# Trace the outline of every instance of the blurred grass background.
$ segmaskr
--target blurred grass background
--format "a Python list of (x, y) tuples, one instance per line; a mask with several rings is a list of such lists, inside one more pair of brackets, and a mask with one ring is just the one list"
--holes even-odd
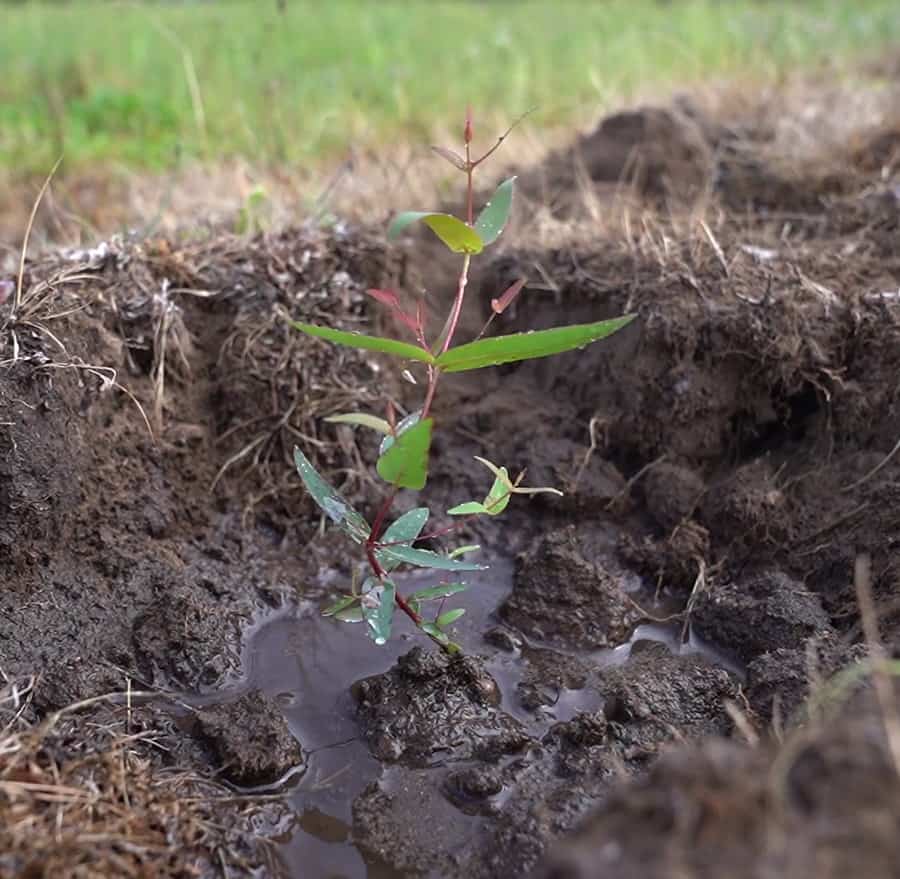
[(110, 162), (130, 168), (168, 169), (187, 159), (209, 161), (241, 157), (261, 166), (314, 165), (350, 147), (383, 148), (393, 139), (426, 140), (437, 131), (458, 128), (467, 101), (474, 103), (479, 119), (499, 123), (537, 106), (531, 123), (552, 127), (591, 118), (601, 109), (657, 86), (739, 75), (769, 79), (802, 65), (872, 55), (900, 39), (900, 6), (896, 0), (812, 0), (808, 2), (607, 0), (603, 2), (368, 0), (286, 0), (283, 10), (275, 0), (162, 3), (77, 2), (0, 4), (0, 169), (18, 176), (45, 172), (62, 152), (67, 170)]

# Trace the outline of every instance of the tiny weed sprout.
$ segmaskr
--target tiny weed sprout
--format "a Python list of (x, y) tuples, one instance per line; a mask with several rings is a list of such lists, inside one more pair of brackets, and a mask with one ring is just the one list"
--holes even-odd
[[(364, 622), (368, 635), (380, 646), (390, 639), (395, 610), (402, 612), (427, 636), (449, 653), (459, 651), (448, 630), (464, 613), (463, 608), (445, 609), (446, 600), (466, 589), (464, 574), (485, 568), (467, 558), (478, 546), (462, 546), (442, 553), (415, 547), (431, 514), (426, 507), (417, 507), (386, 524), (399, 489), (422, 490), (426, 483), (435, 418), (431, 415), (439, 380), (442, 374), (472, 370), (548, 356), (577, 349), (608, 336), (630, 322), (634, 315), (597, 322), (501, 336), (485, 336), (494, 318), (508, 308), (527, 284), (522, 278), (491, 300), (491, 315), (476, 339), (454, 346), (473, 259), (498, 240), (511, 213), (515, 177), (501, 183), (476, 217), (474, 210), (473, 173), (502, 145), (515, 123), (479, 158), (472, 158), (473, 124), (470, 110), (466, 112), (463, 153), (437, 146), (434, 151), (466, 176), (466, 219), (441, 212), (409, 211), (398, 214), (389, 226), (388, 237), (394, 239), (414, 224), (423, 223), (451, 251), (462, 257), (455, 296), (440, 332), (432, 341), (427, 338), (424, 310), (420, 305), (413, 314), (405, 310), (395, 290), (371, 289), (369, 295), (392, 314), (397, 324), (408, 330), (414, 342), (395, 340), (296, 322), (292, 325), (301, 332), (335, 344), (374, 351), (423, 364), (428, 378), (421, 407), (398, 420), (390, 404), (385, 417), (359, 412), (336, 414), (325, 420), (373, 430), (382, 435), (375, 471), (388, 487), (371, 524), (322, 478), (300, 448), (293, 449), (296, 468), (307, 490), (326, 516), (362, 549), (369, 570), (362, 583), (353, 582), (348, 592), (323, 612), (344, 622)], [(522, 487), (522, 474), (513, 480), (507, 469), (484, 458), (475, 459), (494, 477), (483, 500), (467, 500), (446, 511), (457, 524), (427, 537), (447, 536), (459, 529), (461, 518), (502, 515), (514, 494), (562, 493), (553, 488)], [(394, 573), (402, 566), (435, 570), (435, 584), (403, 596)]]

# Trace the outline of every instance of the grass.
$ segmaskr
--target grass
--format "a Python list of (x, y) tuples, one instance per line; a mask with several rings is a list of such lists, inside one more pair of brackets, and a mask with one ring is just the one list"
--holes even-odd
[(768, 77), (799, 65), (872, 51), (900, 38), (896, 0), (822, 0), (782, 4), (747, 0), (687, 0), (671, 3), (636, 0), (529, 2), (413, 2), (397, 0), (288, 0), (282, 13), (274, 0), (198, 3), (113, 4), (90, 1), (62, 5), (34, 2), (2, 7), (0, 103), (0, 170), (21, 174), (44, 173), (64, 151), (66, 169), (111, 162), (127, 168), (171, 169), (186, 159), (217, 160), (240, 156), (264, 165), (313, 165), (355, 146), (383, 148), (394, 137), (423, 140), (459, 116), (470, 99), (481, 114), (507, 120), (536, 105), (535, 122), (542, 127), (583, 120), (599, 108), (659, 85), (747, 73)]

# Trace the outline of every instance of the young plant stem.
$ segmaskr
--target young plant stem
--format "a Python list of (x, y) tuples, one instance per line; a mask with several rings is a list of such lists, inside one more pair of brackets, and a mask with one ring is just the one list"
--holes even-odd
[(441, 349), (441, 353), (445, 353), (449, 348), (456, 330), (461, 312), (468, 280), (468, 272), (471, 258), (470, 254), (466, 254), (458, 281), (457, 293), (452, 308), (449, 320), (448, 330)]

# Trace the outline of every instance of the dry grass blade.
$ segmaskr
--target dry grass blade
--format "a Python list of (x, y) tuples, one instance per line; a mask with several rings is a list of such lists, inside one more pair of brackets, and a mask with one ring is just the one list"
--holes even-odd
[(33, 205), (24, 236), (19, 265), (15, 295), (12, 311), (11, 320), (14, 320), (18, 313), (21, 303), (23, 290), (25, 263), (28, 246), (36, 215), (45, 193), (62, 160), (60, 155), (44, 182)]

